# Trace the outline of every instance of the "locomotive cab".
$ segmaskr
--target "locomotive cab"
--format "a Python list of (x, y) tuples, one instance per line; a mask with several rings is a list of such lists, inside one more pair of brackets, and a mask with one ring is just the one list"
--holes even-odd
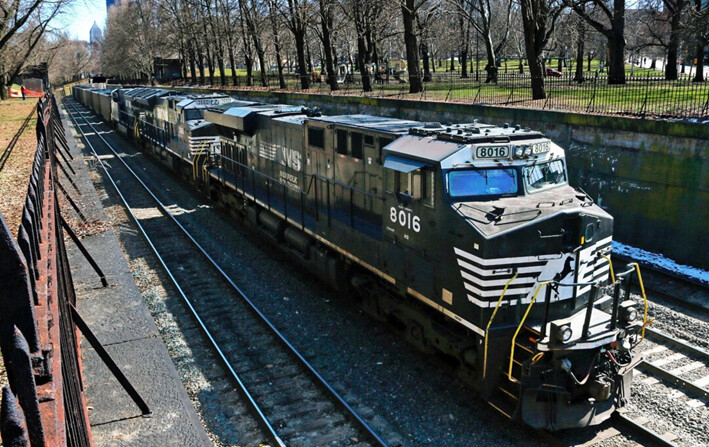
[(432, 126), (417, 128), (385, 147), (385, 239), (401, 250), (403, 258), (410, 260), (404, 277), (408, 293), (434, 307), (479, 337), (477, 349), (462, 356), (461, 360), (474, 366), (481, 392), (488, 402), (510, 418), (520, 418), (533, 427), (555, 429), (600, 423), (626, 402), (634, 364), (630, 348), (639, 341), (641, 323), (634, 302), (620, 299), (618, 285), (606, 294), (610, 281), (610, 249), (613, 219), (583, 192), (569, 186), (564, 150), (538, 132), (473, 123), (436, 128)]

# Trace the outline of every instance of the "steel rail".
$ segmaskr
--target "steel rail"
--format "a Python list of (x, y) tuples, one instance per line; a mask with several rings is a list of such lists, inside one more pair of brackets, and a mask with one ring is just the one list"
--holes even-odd
[[(325, 380), (296, 349), (245, 294), (222, 269), (217, 263), (193, 237), (155, 195), (142, 180), (115, 151), (112, 146), (86, 118), (82, 116), (84, 120), (115, 156), (152, 197), (161, 209), (180, 229), (183, 233), (205, 257), (249, 307), (271, 330), (302, 366), (306, 368), (316, 380), (316, 383), (320, 384), (364, 431), (375, 444), (383, 447), (387, 446), (386, 442), (377, 435), (374, 431), (344, 400)], [(90, 143), (92, 151), (111, 181), (116, 190), (146, 239), (175, 284), (177, 283), (140, 224), (105, 168), (104, 164)], [(243, 385), (226, 358), (217, 345), (210, 333), (209, 339), (239, 383)], [(208, 333), (208, 329), (204, 325), (184, 293), (179, 289), (183, 299), (187, 301), (193, 314), (198, 320), (203, 329)], [(78, 125), (78, 127), (88, 144), (88, 140)], [(255, 401), (249, 397), (250, 401), (256, 406)], [(77, 107), (72, 104), (73, 109), (78, 111)], [(265, 422), (272, 428), (264, 416)], [(76, 122), (72, 115), (72, 119)]]
[(709, 397), (709, 391), (690, 382), (678, 376), (663, 368), (646, 361), (642, 361), (635, 367), (641, 370), (648, 372), (681, 387), (682, 391), (687, 390), (701, 397)]
[(699, 357), (709, 360), (709, 352), (706, 351), (698, 347), (689, 344), (683, 341), (673, 337), (658, 330), (647, 327), (645, 332), (650, 335), (650, 338), (655, 338), (663, 342), (677, 347)]
[[(648, 361), (642, 361), (637, 367), (683, 388), (701, 397), (709, 397), (709, 390), (701, 387), (678, 376), (667, 370)], [(709, 352), (668, 335), (660, 331), (654, 329), (646, 328), (647, 333), (653, 338), (666, 344), (687, 352), (706, 361), (709, 361)]]
[[(230, 363), (192, 304), (159, 253), (152, 241), (135, 215), (121, 191), (108, 171), (103, 161), (72, 114), (69, 115), (84, 139), (110, 182), (133, 220), (167, 274), (178, 291), (183, 300), (187, 305), (193, 316), (208, 338), (213, 347), (231, 374), (233, 379), (237, 382), (241, 392), (248, 401), (252, 409), (256, 414), (259, 419), (259, 422), (267, 432), (269, 436), (278, 446), (285, 447), (284, 443), (280, 438), (255, 401), (236, 372), (235, 372)], [(82, 114), (75, 106), (74, 111), (78, 114)], [(84, 118), (87, 124), (93, 128), (89, 122)], [(94, 127), (94, 132), (98, 133)]]
[(632, 430), (637, 432), (645, 438), (663, 447), (679, 447), (678, 445), (664, 438), (658, 433), (638, 423), (621, 413), (615, 412), (613, 416), (621, 425), (624, 425)]

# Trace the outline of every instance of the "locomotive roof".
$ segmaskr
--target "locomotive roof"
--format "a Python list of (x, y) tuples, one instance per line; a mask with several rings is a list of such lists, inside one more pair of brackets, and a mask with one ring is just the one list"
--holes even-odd
[(437, 123), (429, 123), (425, 126), (411, 129), (410, 133), (416, 135), (434, 137), (438, 139), (467, 144), (507, 142), (545, 137), (542, 133), (537, 131), (533, 131), (527, 128), (524, 129), (517, 125), (512, 127), (507, 124), (502, 126), (480, 123), (477, 120), (472, 123), (448, 125), (444, 126)]
[(422, 160), (427, 162), (438, 163), (472, 144), (491, 143), (508, 143), (512, 141), (520, 141), (534, 139), (540, 139), (544, 137), (542, 133), (518, 127), (500, 126), (474, 122), (467, 124), (459, 124), (443, 126), (437, 123), (429, 123), (423, 126), (411, 128), (408, 135), (402, 136), (385, 147), (385, 151), (389, 154)]
[(309, 118), (309, 120), (351, 127), (398, 134), (403, 134), (409, 131), (410, 128), (423, 125), (424, 123), (416, 121), (360, 114), (348, 115), (325, 116)]

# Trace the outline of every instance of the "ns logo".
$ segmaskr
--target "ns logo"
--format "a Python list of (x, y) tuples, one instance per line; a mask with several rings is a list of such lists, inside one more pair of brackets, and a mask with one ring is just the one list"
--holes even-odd
[(301, 171), (302, 167), (302, 157), (301, 153), (297, 150), (285, 147), (279, 146), (277, 154), (277, 159), (280, 164), (296, 171)]

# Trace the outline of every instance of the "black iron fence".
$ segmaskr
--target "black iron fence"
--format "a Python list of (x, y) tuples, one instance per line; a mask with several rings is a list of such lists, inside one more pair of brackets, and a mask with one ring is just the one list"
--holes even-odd
[[(709, 119), (709, 82), (693, 82), (691, 77), (683, 77), (678, 80), (670, 81), (650, 73), (636, 76), (626, 76), (626, 84), (618, 85), (608, 84), (607, 74), (596, 72), (584, 72), (583, 79), (577, 79), (573, 73), (551, 73), (543, 78), (546, 95), (545, 99), (532, 99), (532, 79), (529, 74), (499, 73), (496, 82), (486, 82), (486, 72), (473, 72), (464, 77), (458, 72), (438, 72), (424, 79), (422, 92), (409, 93), (411, 79), (405, 74), (393, 75), (381, 74), (370, 76), (369, 89), (365, 91), (362, 75), (356, 74), (347, 74), (337, 78), (337, 89), (333, 91), (324, 76), (318, 74), (303, 76), (296, 74), (283, 74), (283, 88), (277, 75), (268, 73), (263, 83), (260, 74), (252, 76), (225, 76), (223, 85), (220, 76), (184, 80), (175, 80), (171, 85), (193, 85), (203, 87), (221, 87), (240, 89), (315, 93), (333, 95), (353, 95), (405, 99), (459, 102), (587, 113), (624, 115), (645, 117)], [(304, 81), (308, 86), (307, 90), (303, 87)]]
[(36, 133), (38, 142), (18, 236), (15, 242), (1, 214), (0, 219), (0, 344), (10, 386), (3, 387), (0, 426), (3, 444), (7, 446), (90, 446), (91, 440), (80, 368), (80, 359), (75, 320), (75, 293), (63, 238), (62, 221), (56, 191), (60, 185), (57, 178), (57, 156), (63, 148), (70, 158), (56, 102), (52, 95), (39, 100)]

